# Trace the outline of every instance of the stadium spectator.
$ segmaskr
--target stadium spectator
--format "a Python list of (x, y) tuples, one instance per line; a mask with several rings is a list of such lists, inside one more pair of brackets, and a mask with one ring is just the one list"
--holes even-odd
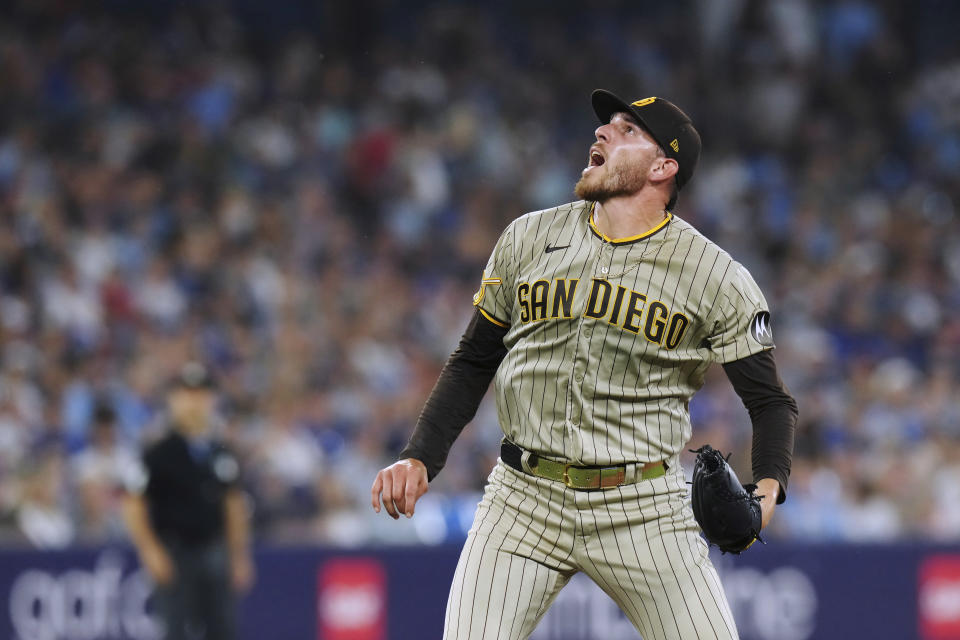
[[(504, 3), (387, 3), (345, 31), (332, 7), (301, 23), (279, 6), (269, 28), (242, 13), (161, 3), (146, 12), (113, 3), (79, 11), (70, 4), (15, 2), (0, 11), (0, 352), (0, 539), (57, 545), (112, 536), (107, 496), (74, 473), (105, 434), (94, 426), (100, 399), (115, 412), (115, 456), (132, 454), (161, 428), (164, 384), (185, 360), (202, 359), (221, 379), (227, 437), (248, 469), (259, 534), (264, 540), (341, 542), (365, 505), (353, 479), (390, 461), (405, 440), (438, 371), (458, 337), (490, 247), (510, 218), (571, 196), (585, 142), (569, 132), (590, 130), (587, 96), (596, 85), (668, 96), (689, 110), (708, 144), (690, 191), (676, 211), (747, 265), (769, 297), (781, 371), (801, 409), (794, 481), (771, 535), (840, 539), (960, 536), (960, 498), (952, 493), (960, 438), (960, 227), (956, 222), (960, 188), (960, 50), (944, 26), (960, 22), (960, 4), (843, 0), (794, 0), (776, 3), (705, 1), (602, 12), (571, 5), (545, 16)], [(497, 426), (486, 404), (431, 488), (430, 501), (452, 537), (463, 536), (461, 510), (470, 508), (496, 453)], [(749, 474), (749, 423), (738, 399), (712, 376), (693, 405), (694, 439), (730, 447), (741, 476)], [(412, 527), (396, 535), (407, 541), (428, 539)], [(373, 523), (361, 533), (376, 542), (385, 536)], [(895, 484), (872, 474), (880, 468), (895, 471)], [(63, 453), (35, 453), (55, 441)]]

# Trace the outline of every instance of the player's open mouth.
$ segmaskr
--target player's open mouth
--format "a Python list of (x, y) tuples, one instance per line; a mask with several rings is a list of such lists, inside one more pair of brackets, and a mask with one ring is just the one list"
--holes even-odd
[(589, 160), (588, 167), (600, 166), (604, 164), (605, 160), (603, 156), (598, 152), (592, 149), (589, 156)]

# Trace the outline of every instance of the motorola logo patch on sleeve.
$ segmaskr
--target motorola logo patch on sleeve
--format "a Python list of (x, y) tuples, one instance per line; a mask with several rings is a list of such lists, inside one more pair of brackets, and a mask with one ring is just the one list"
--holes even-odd
[(756, 342), (764, 346), (770, 347), (774, 346), (772, 329), (770, 319), (770, 313), (767, 311), (761, 311), (756, 314), (751, 322), (749, 332)]

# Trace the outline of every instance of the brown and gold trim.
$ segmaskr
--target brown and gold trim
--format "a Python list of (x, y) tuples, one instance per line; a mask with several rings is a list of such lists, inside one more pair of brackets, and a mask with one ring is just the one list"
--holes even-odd
[(622, 245), (634, 243), (648, 238), (654, 235), (666, 227), (673, 218), (673, 214), (667, 211), (664, 219), (654, 227), (644, 233), (624, 238), (611, 238), (600, 231), (595, 222), (594, 216), (595, 202), (591, 208), (588, 220), (589, 226), (593, 234), (605, 242), (615, 245)]
[(478, 306), (478, 311), (489, 321), (494, 324), (503, 328), (509, 328), (510, 325), (499, 320)]

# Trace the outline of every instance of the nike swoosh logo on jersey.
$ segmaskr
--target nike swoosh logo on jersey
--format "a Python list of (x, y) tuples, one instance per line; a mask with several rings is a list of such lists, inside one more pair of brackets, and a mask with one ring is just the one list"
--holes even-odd
[(558, 246), (552, 246), (548, 244), (545, 249), (545, 253), (549, 253), (555, 251), (565, 249), (570, 247), (570, 245)]

